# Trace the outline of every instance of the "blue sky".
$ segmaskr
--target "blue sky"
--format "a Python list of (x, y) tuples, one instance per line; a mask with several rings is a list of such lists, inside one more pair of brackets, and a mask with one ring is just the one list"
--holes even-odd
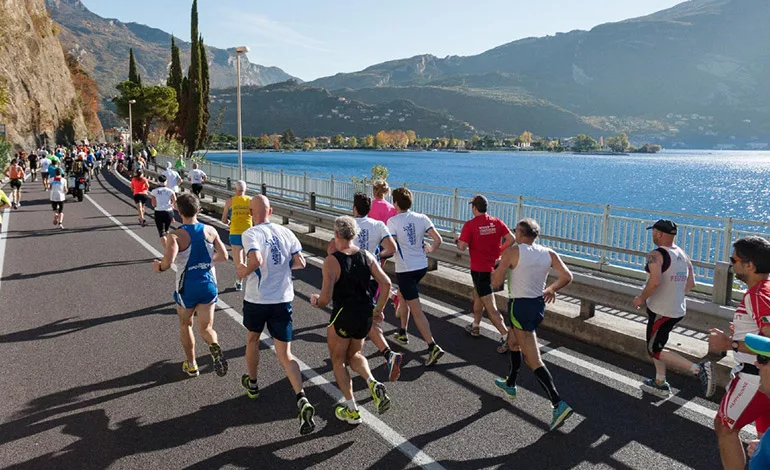
[[(428, 53), (441, 57), (449, 55), (473, 55), (517, 39), (591, 28), (596, 25), (645, 15), (676, 5), (680, 0), (414, 0), (275, 0), (266, 2), (235, 0), (199, 0), (199, 29), (208, 44), (223, 48), (246, 45), (252, 48), (248, 58), (255, 63), (277, 66), (306, 81), (340, 72), (354, 72), (376, 63)], [(81, 0), (89, 9), (104, 17), (145, 24), (172, 33), (189, 41), (191, 0)]]

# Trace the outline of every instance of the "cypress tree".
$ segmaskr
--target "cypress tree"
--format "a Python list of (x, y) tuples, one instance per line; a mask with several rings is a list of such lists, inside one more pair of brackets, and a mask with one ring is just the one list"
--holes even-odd
[(141, 86), (141, 79), (139, 73), (138, 75), (137, 67), (132, 47), (130, 49), (129, 64), (129, 71), (128, 80)]
[(202, 124), (201, 132), (198, 147), (203, 149), (208, 138), (208, 126), (210, 118), (209, 107), (210, 98), (209, 94), (210, 90), (209, 71), (207, 60), (207, 55), (202, 36), (200, 36), (199, 43), (200, 50), (201, 80), (201, 88)]
[(191, 15), (191, 63), (188, 73), (188, 94), (187, 107), (186, 138), (187, 156), (190, 157), (197, 150), (203, 125), (203, 114), (201, 80), (201, 53), (198, 38), (198, 23), (197, 0), (193, 0)]
[(179, 134), (184, 127), (184, 107), (183, 105), (185, 97), (182, 90), (183, 73), (182, 71), (179, 47), (176, 45), (174, 36), (172, 36), (171, 43), (171, 52), (172, 58), (169, 73), (166, 84), (176, 91), (176, 98), (179, 105), (177, 115), (174, 120), (173, 128), (169, 130), (169, 134)]

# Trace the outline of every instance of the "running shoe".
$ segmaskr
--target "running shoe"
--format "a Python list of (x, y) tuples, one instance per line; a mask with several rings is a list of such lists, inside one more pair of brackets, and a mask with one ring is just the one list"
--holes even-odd
[(669, 384), (666, 380), (662, 383), (658, 383), (655, 378), (644, 379), (643, 385), (648, 388), (649, 388), (651, 392), (664, 398), (668, 397), (671, 393), (671, 389)]
[(550, 425), (550, 431), (554, 430), (561, 426), (563, 423), (573, 412), (572, 408), (564, 401), (560, 401), (557, 406), (553, 410), (553, 417), (552, 421)]
[(300, 430), (300, 434), (305, 435), (311, 433), (315, 428), (315, 420), (314, 422), (315, 409), (306, 399), (299, 412)]
[(507, 385), (507, 378), (497, 378), (495, 381), (495, 385), (499, 388), (504, 391), (509, 398), (516, 398), (517, 394), (517, 387), (514, 385), (511, 386)]
[(228, 371), (228, 364), (222, 353), (221, 348), (217, 343), (212, 343), (209, 347), (212, 358), (215, 371), (218, 376), (222, 377), (226, 375)]
[(409, 343), (408, 334), (404, 333), (405, 334), (400, 334), (398, 331), (394, 333), (393, 338), (398, 342), (401, 344), (405, 345)]
[(146, 219), (141, 219), (141, 225), (142, 227), (146, 227), (147, 223), (146, 224)]
[(59, 227), (60, 229), (64, 229), (63, 224), (61, 223), (59, 223)]
[(241, 281), (236, 280), (234, 284), (234, 287), (236, 291), (242, 291), (243, 289), (243, 282)]
[(338, 404), (335, 408), (335, 415), (339, 420), (344, 421), (350, 424), (360, 424), (362, 421), (359, 410), (352, 410), (348, 409), (346, 405)]
[(475, 337), (479, 337), (480, 335), (480, 326), (474, 326), (473, 323), (470, 323), (466, 325), (465, 329), (471, 336)]
[(401, 369), (401, 365), (403, 361), (403, 355), (400, 353), (392, 352), (389, 356), (386, 361), (388, 369), (388, 373), (389, 381), (393, 382), (397, 381), (400, 376)]
[(431, 350), (428, 358), (425, 364), (427, 366), (431, 366), (437, 362), (444, 354), (444, 351), (439, 345), (435, 344)]
[(252, 387), (250, 383), (250, 376), (247, 374), (242, 375), (241, 385), (246, 389), (246, 393), (249, 398), (254, 399), (259, 398), (259, 390), (256, 385)]
[(379, 414), (383, 414), (385, 412), (390, 409), (391, 402), (386, 392), (385, 386), (381, 383), (375, 381), (371, 381), (369, 385), (370, 392), (373, 399), (376, 407)]
[(697, 376), (700, 381), (702, 385), (702, 389), (703, 393), (706, 398), (713, 396), (716, 390), (716, 386), (714, 378), (713, 364), (709, 361), (705, 361), (700, 363), (699, 364), (700, 370)]
[(191, 367), (189, 363), (186, 359), (182, 365), (182, 369), (188, 376), (193, 377), (199, 376), (199, 370), (197, 366), (197, 364), (192, 366)]
[(501, 338), (500, 342), (497, 348), (496, 349), (499, 354), (503, 354), (509, 351), (508, 342), (507, 344), (507, 339), (503, 337), (504, 338)]

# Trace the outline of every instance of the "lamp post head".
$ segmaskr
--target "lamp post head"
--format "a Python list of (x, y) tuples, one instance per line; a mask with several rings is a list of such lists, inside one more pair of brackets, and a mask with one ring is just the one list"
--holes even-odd
[(136, 102), (136, 100), (134, 99), (132, 99), (127, 102), (130, 104), (135, 104)]
[(240, 54), (244, 53), (248, 53), (250, 50), (251, 49), (247, 46), (239, 46), (235, 48), (236, 53)]

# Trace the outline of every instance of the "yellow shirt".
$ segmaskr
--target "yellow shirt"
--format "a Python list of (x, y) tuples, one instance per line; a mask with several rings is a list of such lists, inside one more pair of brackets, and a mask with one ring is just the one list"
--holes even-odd
[(232, 198), (230, 222), (230, 234), (235, 235), (239, 235), (252, 226), (252, 218), (250, 212), (250, 196), (233, 196)]
[[(11, 204), (6, 194), (3, 190), (0, 190), (0, 206), (7, 204)], [(0, 212), (0, 224), (2, 224), (2, 212)]]

